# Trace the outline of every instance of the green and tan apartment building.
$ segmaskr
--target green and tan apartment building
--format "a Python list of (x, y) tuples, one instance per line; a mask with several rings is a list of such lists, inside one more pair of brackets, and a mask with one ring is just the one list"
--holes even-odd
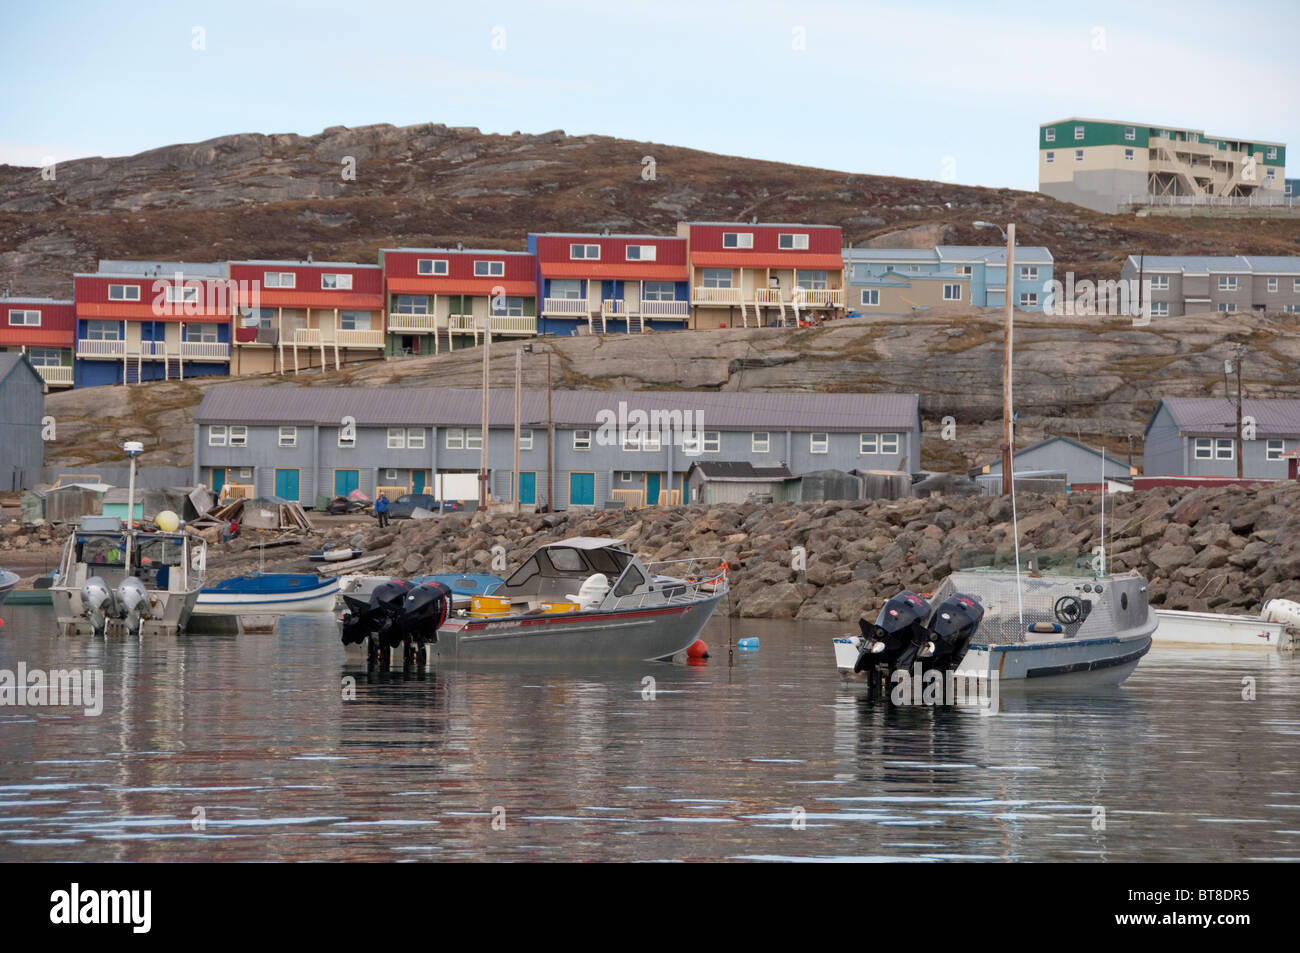
[(1161, 204), (1182, 205), (1227, 205), (1286, 204), (1284, 143), (1209, 136), (1201, 131), (1104, 120), (1069, 118), (1039, 126), (1039, 192), (1104, 213), (1115, 213), (1133, 206)]

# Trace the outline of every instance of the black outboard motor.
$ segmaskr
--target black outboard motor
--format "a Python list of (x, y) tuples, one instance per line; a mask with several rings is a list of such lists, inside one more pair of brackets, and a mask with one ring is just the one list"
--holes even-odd
[(394, 622), (402, 613), (405, 596), (413, 587), (410, 582), (396, 579), (375, 587), (367, 603), (350, 596), (344, 596), (346, 609), (339, 617), (342, 627), (342, 644), (360, 644), (373, 634), (383, 638), (385, 633), (394, 626)]
[(380, 635), (381, 642), (385, 647), (392, 648), (404, 643), (413, 643), (421, 647), (427, 642), (436, 641), (436, 631), (446, 619), (450, 603), (451, 589), (437, 581), (411, 587), (402, 600), (400, 615), (396, 616), (393, 625)]
[(917, 660), (921, 661), (924, 671), (935, 669), (943, 671), (954, 670), (958, 667), (984, 614), (983, 608), (973, 596), (955, 592), (938, 606), (920, 638), (912, 643), (898, 658), (898, 668), (909, 668)]
[(854, 667), (855, 674), (876, 665), (884, 665), (891, 669), (896, 667), (899, 656), (919, 638), (923, 646), (930, 639), (924, 624), (932, 612), (929, 604), (914, 592), (904, 591), (886, 601), (874, 625), (861, 618), (859, 624), (864, 643)]

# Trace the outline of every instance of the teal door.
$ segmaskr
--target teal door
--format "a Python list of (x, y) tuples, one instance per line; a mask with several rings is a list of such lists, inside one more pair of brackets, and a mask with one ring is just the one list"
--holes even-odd
[(299, 501), (299, 484), (300, 474), (298, 469), (275, 469), (275, 495), (283, 499), (293, 501)]
[(660, 482), (661, 474), (657, 473), (648, 473), (646, 476), (646, 495), (645, 502), (647, 505), (654, 506), (658, 505), (660, 490)]
[(424, 470), (413, 470), (411, 474), (412, 480), (412, 493), (421, 494), (425, 492), (426, 480), (426, 475)]
[(334, 494), (345, 496), (358, 488), (359, 482), (359, 470), (336, 470), (334, 481)]
[(214, 494), (219, 498), (226, 481), (226, 468), (219, 468), (215, 467), (211, 469), (211, 488)]
[(536, 505), (536, 473), (529, 471), (520, 473), (520, 489), (519, 500), (521, 504), (530, 505)]
[(570, 505), (593, 506), (595, 497), (594, 473), (576, 473), (570, 473)]

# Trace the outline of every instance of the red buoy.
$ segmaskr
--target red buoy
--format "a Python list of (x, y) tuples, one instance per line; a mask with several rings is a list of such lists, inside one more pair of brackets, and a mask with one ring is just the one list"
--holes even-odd
[(709, 654), (706, 643), (702, 640), (698, 639), (687, 649), (686, 653), (688, 658), (708, 658)]

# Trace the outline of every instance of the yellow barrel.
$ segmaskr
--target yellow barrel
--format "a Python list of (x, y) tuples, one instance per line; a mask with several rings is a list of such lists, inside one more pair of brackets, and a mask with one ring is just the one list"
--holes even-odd
[(544, 613), (566, 613), (579, 611), (580, 607), (578, 603), (564, 602), (541, 602), (540, 607)]
[(504, 597), (484, 596), (474, 596), (471, 600), (471, 616), (486, 617), (509, 614), (510, 609), (510, 600)]

